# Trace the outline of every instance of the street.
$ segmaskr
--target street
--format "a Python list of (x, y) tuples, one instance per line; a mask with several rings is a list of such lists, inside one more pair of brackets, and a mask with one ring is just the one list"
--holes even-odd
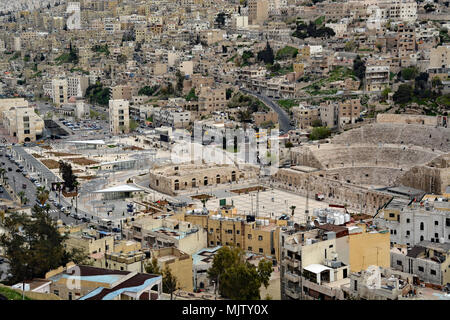
[(280, 131), (282, 131), (286, 133), (293, 128), (291, 127), (290, 123), (290, 119), (287, 113), (276, 103), (266, 96), (241, 88), (240, 90), (245, 93), (248, 94), (252, 95), (256, 97), (262, 101), (278, 114), (278, 118), (280, 126)]

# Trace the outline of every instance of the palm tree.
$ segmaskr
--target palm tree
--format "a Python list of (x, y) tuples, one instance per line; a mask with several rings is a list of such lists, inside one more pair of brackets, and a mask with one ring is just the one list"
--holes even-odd
[(18, 195), (20, 199), (21, 204), (24, 204), (25, 193), (24, 191), (20, 191), (19, 193), (18, 191)]
[(292, 206), (290, 207), (291, 213), (291, 215), (294, 216), (294, 212), (296, 208), (296, 206)]
[(44, 205), (47, 200), (48, 200), (49, 196), (49, 191), (44, 188), (46, 187), (42, 186), (37, 188), (37, 198), (41, 204), (42, 205)]

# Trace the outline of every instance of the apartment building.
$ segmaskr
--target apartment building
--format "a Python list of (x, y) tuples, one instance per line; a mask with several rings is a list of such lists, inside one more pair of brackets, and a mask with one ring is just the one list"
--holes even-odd
[(205, 113), (209, 113), (214, 111), (225, 110), (227, 103), (226, 94), (226, 90), (227, 89), (223, 88), (200, 87), (199, 94), (198, 92), (198, 97), (199, 111)]
[(248, 23), (251, 25), (263, 25), (264, 22), (268, 19), (269, 11), (269, 1), (267, 0), (249, 0), (248, 3)]
[(8, 132), (10, 136), (16, 138), (18, 143), (20, 143), (36, 141), (38, 137), (42, 137), (43, 133), (44, 126), (44, 122), (35, 112), (33, 107), (24, 107), (12, 107), (11, 109), (2, 112), (3, 125)]
[(137, 94), (136, 89), (131, 86), (125, 85), (117, 85), (119, 86), (115, 86), (111, 87), (110, 98), (113, 100), (131, 100), (133, 96)]
[(361, 106), (360, 99), (350, 99), (339, 103), (339, 122), (341, 126), (345, 124), (353, 124), (355, 123), (356, 119), (360, 118), (361, 108)]
[(229, 206), (222, 206), (216, 214), (203, 210), (189, 210), (184, 214), (183, 219), (191, 224), (199, 226), (207, 232), (207, 247), (226, 246), (236, 246), (241, 248), (246, 251), (263, 255), (274, 260), (279, 261), (279, 240), (280, 225), (286, 224), (286, 220), (275, 220), (268, 218), (257, 218), (254, 216), (247, 216), (238, 214), (236, 208)]
[(326, 300), (342, 298), (341, 286), (350, 283), (349, 272), (359, 272), (366, 269), (371, 265), (390, 267), (389, 244), (389, 234), (387, 230), (367, 229), (365, 223), (340, 225), (325, 224), (319, 224), (316, 219), (315, 226), (302, 226), (298, 228), (288, 227), (280, 234), (281, 248), (281, 289), (282, 299), (317, 299)]
[(259, 112), (253, 113), (253, 116), (254, 124), (259, 127), (260, 126), (264, 124), (271, 123), (275, 125), (278, 124), (278, 115), (277, 113), (273, 111), (268, 111), (270, 112)]
[(293, 118), (296, 123), (296, 126), (301, 129), (306, 129), (312, 127), (314, 123), (321, 120), (320, 117), (320, 108), (319, 108), (315, 106), (305, 106), (301, 104), (297, 107), (292, 107)]
[(413, 246), (422, 241), (430, 241), (434, 243), (450, 243), (450, 217), (448, 217), (448, 211), (450, 207), (447, 202), (432, 201), (425, 201), (409, 203), (411, 201), (403, 201), (399, 198), (395, 198), (379, 213), (380, 217), (375, 218), (375, 222), (382, 227), (388, 228), (390, 232), (391, 243), (404, 245)]
[(79, 75), (77, 76), (72, 76), (67, 78), (67, 94), (69, 98), (72, 97), (80, 97), (78, 98), (84, 97), (87, 87), (88, 89), (89, 83), (89, 77), (87, 76), (83, 76)]
[(165, 270), (166, 267), (170, 269), (172, 274), (177, 278), (178, 284), (181, 290), (189, 292), (193, 292), (193, 261), (192, 256), (176, 248), (172, 247), (167, 248), (155, 249), (151, 251), (151, 257), (156, 259), (160, 270)]
[(430, 53), (430, 62), (428, 68), (431, 69), (450, 68), (450, 45), (446, 45), (442, 46), (439, 46), (435, 48), (431, 48)]
[(70, 251), (73, 249), (81, 250), (84, 253), (89, 256), (93, 254), (101, 254), (105, 253), (109, 251), (113, 251), (114, 247), (114, 236), (102, 236), (97, 230), (89, 229), (80, 229), (78, 230), (74, 230), (67, 235), (67, 239), (64, 241), (64, 246), (66, 250)]
[(382, 91), (384, 88), (389, 87), (389, 82), (390, 70), (389, 66), (367, 66), (365, 74), (366, 82), (366, 91)]
[(129, 106), (129, 102), (126, 100), (121, 99), (117, 100), (109, 100), (109, 111), (110, 131), (112, 134), (117, 135), (123, 133), (128, 133), (130, 129)]
[(153, 124), (156, 126), (168, 126), (174, 128), (186, 128), (190, 124), (191, 120), (191, 111), (185, 111), (181, 108), (153, 108)]
[(414, 25), (406, 24), (399, 24), (397, 34), (397, 50), (399, 59), (402, 67), (406, 67), (410, 66), (411, 59), (411, 55), (413, 55), (417, 53), (416, 46), (416, 36), (415, 29)]
[(421, 281), (439, 286), (445, 286), (450, 284), (450, 243), (437, 243), (429, 241), (422, 241), (409, 249), (394, 247), (391, 251), (391, 268), (410, 274), (418, 276)]
[(53, 103), (58, 107), (68, 102), (69, 95), (68, 92), (68, 84), (67, 79), (63, 79), (59, 78), (61, 79), (53, 79), (52, 82), (52, 93)]
[(199, 228), (192, 223), (187, 221), (181, 221), (170, 218), (160, 219), (155, 219), (151, 217), (142, 217), (124, 226), (124, 234), (128, 240), (132, 240), (141, 243), (143, 249), (158, 249), (172, 247), (176, 248), (185, 253), (190, 255), (207, 246), (207, 232), (201, 228)]

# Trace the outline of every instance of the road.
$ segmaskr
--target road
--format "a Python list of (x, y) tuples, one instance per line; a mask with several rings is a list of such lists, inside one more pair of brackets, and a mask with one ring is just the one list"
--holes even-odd
[(290, 124), (290, 119), (288, 115), (278, 104), (273, 101), (268, 97), (255, 92), (250, 91), (246, 89), (241, 88), (240, 90), (245, 93), (248, 94), (252, 95), (256, 97), (262, 101), (274, 111), (278, 114), (278, 116), (280, 127), (280, 131), (282, 131), (286, 133), (290, 130), (294, 129), (293, 128)]
[[(29, 200), (26, 204), (33, 206), (36, 204), (36, 191), (37, 187), (27, 178), (23, 176), (22, 172), (16, 172), (18, 166), (10, 160), (2, 153), (0, 158), (1, 162), (5, 163), (4, 167), (6, 171), (6, 175), (8, 178), (8, 182), (12, 188), (17, 193), (21, 191), (25, 192), (25, 197)], [(55, 219), (60, 219), (66, 224), (77, 224), (78, 220), (74, 219), (73, 217), (67, 216), (58, 209), (53, 204), (49, 203), (50, 205), (49, 215)], [(55, 192), (50, 192), (50, 199), (52, 198), (57, 199)], [(66, 206), (69, 204), (62, 201), (62, 206)], [(23, 189), (23, 184), (27, 185), (25, 189)], [(13, 169), (9, 172), (8, 168)]]

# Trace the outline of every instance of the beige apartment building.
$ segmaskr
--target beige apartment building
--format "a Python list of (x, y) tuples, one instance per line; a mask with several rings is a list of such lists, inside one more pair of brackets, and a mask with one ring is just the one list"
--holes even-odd
[(129, 133), (130, 128), (129, 109), (129, 103), (127, 100), (120, 99), (116, 100), (109, 100), (109, 111), (110, 131), (112, 134), (117, 135), (123, 133)]
[(151, 251), (152, 259), (155, 258), (161, 270), (164, 270), (167, 266), (171, 272), (177, 279), (181, 290), (191, 292), (193, 291), (193, 261), (192, 257), (188, 254), (176, 248), (172, 247), (157, 249)]
[(248, 23), (252, 25), (262, 25), (268, 18), (269, 8), (269, 4), (268, 0), (249, 0), (248, 3)]
[(18, 107), (28, 107), (29, 105), (28, 101), (27, 101), (23, 98), (10, 98), (6, 99), (0, 99), (0, 117), (3, 117), (3, 112), (6, 111), (10, 110), (11, 108)]
[(293, 116), (293, 117), (296, 122), (298, 128), (302, 129), (306, 129), (312, 127), (313, 123), (316, 121), (320, 120), (320, 109), (317, 107), (308, 107), (301, 105), (300, 106), (292, 108)]
[(389, 82), (390, 70), (389, 66), (367, 66), (365, 76), (366, 74), (366, 91), (381, 91), (385, 88), (389, 86)]
[(67, 78), (67, 89), (68, 93), (67, 94), (69, 98), (72, 97), (77, 97), (79, 98), (84, 97), (87, 87), (88, 89), (89, 83), (89, 78), (90, 77), (86, 76), (76, 75), (78, 76), (72, 76)]
[(261, 126), (262, 124), (271, 122), (272, 123), (276, 125), (277, 123), (278, 125), (278, 115), (277, 113), (273, 111), (268, 111), (270, 112), (259, 112), (253, 113), (254, 124), (257, 126)]
[(59, 107), (60, 106), (67, 103), (69, 98), (68, 91), (68, 84), (67, 79), (53, 79), (52, 82), (52, 93), (53, 103)]
[(35, 112), (33, 107), (27, 107), (14, 107), (9, 110), (3, 112), (2, 118), (4, 127), (8, 130), (10, 136), (17, 138), (17, 142), (20, 143), (36, 141), (37, 137), (43, 135), (44, 122)]
[(127, 100), (131, 100), (133, 96), (137, 94), (137, 92), (134, 92), (133, 87), (125, 85), (120, 85), (112, 87), (111, 88), (111, 99), (114, 100), (122, 100), (120, 99)]
[(450, 66), (450, 45), (445, 45), (443, 46), (439, 46), (435, 48), (431, 48), (430, 53), (430, 58), (429, 69), (449, 68)]
[(361, 110), (361, 106), (360, 99), (350, 99), (343, 102), (339, 103), (339, 121), (340, 125), (349, 124), (354, 124), (356, 119), (360, 117)]
[(213, 111), (223, 110), (226, 106), (226, 88), (221, 88), (201, 87), (198, 94), (199, 100), (199, 111), (209, 113)]

